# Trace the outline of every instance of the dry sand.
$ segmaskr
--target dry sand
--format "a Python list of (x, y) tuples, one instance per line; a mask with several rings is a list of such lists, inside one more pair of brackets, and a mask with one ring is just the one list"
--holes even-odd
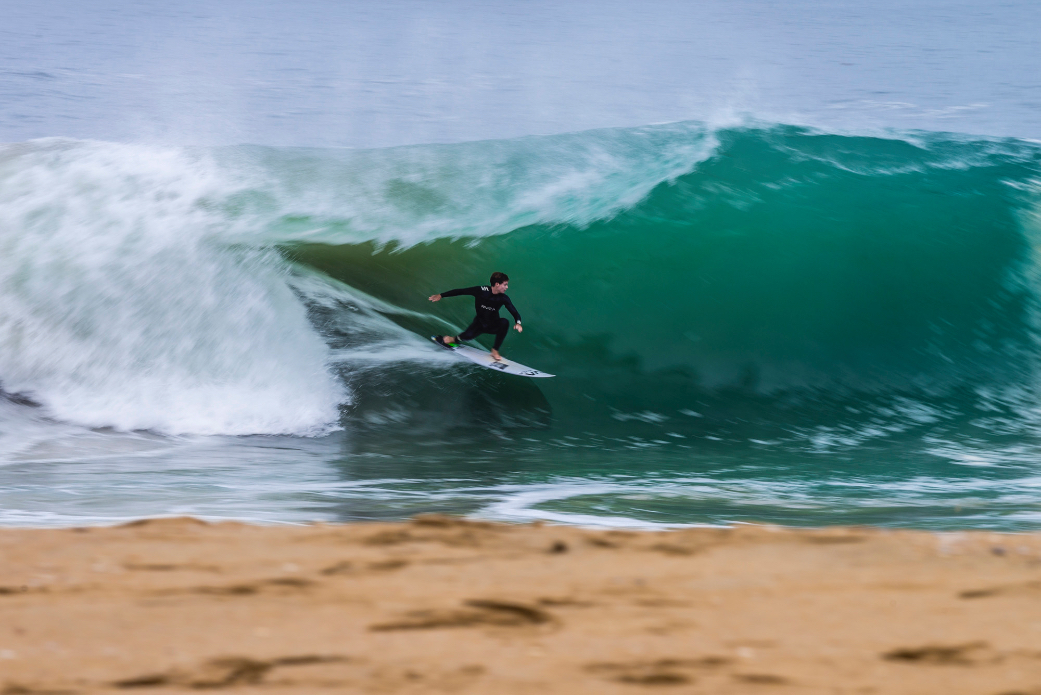
[(750, 527), (653, 533), (589, 531), (570, 527), (494, 525), (423, 516), (412, 523), (267, 527), (180, 519), (152, 520), (115, 528), (50, 530), (0, 529), (0, 690), (4, 695), (111, 692), (170, 693), (226, 688), (245, 693), (750, 693), (912, 693), (924, 695), (1041, 695), (1041, 535), (958, 534), (850, 529), (796, 530)]

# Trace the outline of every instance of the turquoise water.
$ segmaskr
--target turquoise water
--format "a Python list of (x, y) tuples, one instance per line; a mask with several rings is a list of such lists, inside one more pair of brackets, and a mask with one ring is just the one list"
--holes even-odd
[[(523, 12), (486, 2), (140, 2), (54, 0), (8, 8), (0, 32), (0, 517), (2, 525), (80, 525), (167, 514), (282, 522), (402, 518), (434, 510), (494, 519), (640, 527), (749, 522), (1023, 530), (1041, 526), (1038, 331), (1041, 158), (1036, 61), (1041, 6), (1033, 2), (765, 3), (756, 0), (643, 3), (530, 2)], [(465, 298), (429, 304), (432, 293), (485, 282), (492, 270), (506, 271), (527, 329), (506, 339), (505, 355), (559, 376), (548, 381), (511, 378), (456, 361), (426, 337), (461, 329), (472, 317)]]

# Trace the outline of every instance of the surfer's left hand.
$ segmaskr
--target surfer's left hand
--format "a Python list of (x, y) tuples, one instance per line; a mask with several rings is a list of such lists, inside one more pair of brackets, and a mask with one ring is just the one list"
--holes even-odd
[(523, 332), (523, 329), (520, 323), (515, 323), (513, 327), (519, 332)]

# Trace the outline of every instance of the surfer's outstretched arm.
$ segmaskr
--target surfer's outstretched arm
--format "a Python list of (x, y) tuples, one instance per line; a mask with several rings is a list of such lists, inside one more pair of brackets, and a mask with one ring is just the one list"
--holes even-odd
[(439, 301), (441, 298), (465, 295), (477, 297), (482, 287), (478, 286), (467, 288), (450, 290), (439, 294), (430, 296), (429, 300), (433, 302)]

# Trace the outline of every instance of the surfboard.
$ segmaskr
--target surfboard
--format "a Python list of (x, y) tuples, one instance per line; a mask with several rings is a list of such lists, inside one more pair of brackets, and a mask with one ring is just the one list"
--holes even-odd
[(457, 344), (450, 346), (438, 343), (435, 336), (431, 336), (431, 340), (437, 345), (458, 355), (463, 358), (483, 367), (508, 374), (519, 376), (535, 378), (546, 378), (556, 376), (526, 366), (504, 358), (500, 361), (496, 361), (488, 352), (465, 345)]

